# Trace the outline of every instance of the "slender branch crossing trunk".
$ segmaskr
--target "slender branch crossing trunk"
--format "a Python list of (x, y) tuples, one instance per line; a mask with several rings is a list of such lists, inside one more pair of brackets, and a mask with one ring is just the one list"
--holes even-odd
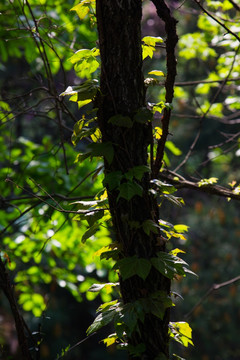
[[(147, 149), (152, 137), (151, 124), (148, 120), (144, 123), (133, 121), (138, 110), (145, 107), (145, 89), (142, 68), (141, 28), (142, 6), (142, 0), (96, 0), (97, 19), (102, 66), (101, 71), (101, 92), (97, 100), (99, 125), (102, 133), (103, 142), (111, 142), (114, 149), (113, 161), (109, 164), (105, 159), (105, 174), (118, 171), (124, 174), (135, 166), (147, 165)], [(123, 257), (135, 256), (147, 259), (154, 257), (158, 251), (165, 251), (165, 244), (159, 233), (150, 232), (148, 236), (141, 225), (147, 220), (151, 220), (157, 224), (159, 215), (156, 201), (149, 192), (150, 184), (150, 174), (145, 173), (141, 180), (136, 180), (142, 188), (142, 196), (136, 195), (129, 200), (118, 198), (119, 190), (108, 190), (109, 203), (117, 242), (121, 245)], [(169, 310), (166, 310), (162, 320), (151, 314), (146, 314), (144, 321), (138, 324), (140, 331), (133, 333), (128, 340), (130, 345), (136, 346), (140, 344), (145, 344), (145, 351), (137, 358), (153, 360), (162, 354), (168, 359), (168, 345), (169, 339), (168, 334)], [(170, 291), (170, 280), (164, 277), (152, 267), (150, 272), (145, 281), (136, 275), (124, 281), (120, 277), (122, 300), (126, 304), (148, 296), (160, 289), (168, 295)], [(108, 122), (110, 118), (118, 113), (132, 119), (132, 127), (117, 126)], [(136, 228), (135, 223), (141, 224)]]

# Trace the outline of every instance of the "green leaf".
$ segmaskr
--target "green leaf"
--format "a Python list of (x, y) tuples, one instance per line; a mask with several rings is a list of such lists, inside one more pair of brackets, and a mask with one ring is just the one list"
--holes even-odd
[(165, 145), (167, 149), (171, 151), (173, 155), (178, 156), (179, 156), (183, 153), (182, 152), (179, 148), (177, 148), (173, 142), (168, 140), (169, 141), (166, 141)]
[(95, 233), (99, 230), (99, 224), (97, 224), (99, 223), (95, 224), (89, 228), (88, 229), (83, 235), (81, 240), (83, 244), (84, 243), (85, 243), (87, 239), (88, 239), (92, 236), (96, 234)]
[(176, 274), (184, 276), (186, 272), (184, 266), (188, 264), (183, 260), (178, 257), (175, 256), (164, 252), (158, 252), (158, 257), (156, 258), (152, 258), (151, 261), (152, 265), (162, 274), (167, 277), (171, 279), (173, 279)]
[(100, 211), (96, 211), (88, 212), (84, 214), (82, 219), (87, 221), (90, 227), (92, 227), (96, 222), (104, 217), (104, 210), (100, 209), (98, 210)]
[(158, 234), (159, 232), (159, 225), (154, 222), (153, 220), (149, 219), (147, 220), (145, 220), (142, 225), (144, 232), (148, 235), (150, 235), (150, 232), (154, 232), (152, 233)]
[(105, 326), (111, 322), (114, 318), (116, 314), (116, 312), (115, 308), (110, 308), (104, 312), (100, 313), (95, 319), (94, 321), (87, 330), (87, 335), (89, 335), (97, 331), (104, 326)]
[(112, 287), (119, 286), (119, 283), (106, 283), (102, 284), (93, 284), (88, 290), (88, 291), (93, 292), (98, 292), (102, 290), (103, 288), (108, 287)]
[(160, 37), (150, 36), (145, 36), (142, 40), (145, 44), (151, 46), (155, 46), (157, 42), (158, 43), (162, 43), (163, 41), (164, 40)]
[(90, 50), (88, 49), (81, 49), (76, 52), (75, 53), (72, 57), (69, 58), (72, 64), (76, 64), (76, 63), (85, 59), (93, 57), (93, 58), (100, 55), (100, 53), (99, 49), (94, 48)]
[(123, 177), (123, 175), (121, 171), (114, 171), (116, 172), (107, 173), (103, 181), (103, 185), (109, 189), (110, 191), (118, 187), (119, 186), (121, 181)]
[(117, 201), (121, 198), (123, 198), (129, 201), (135, 196), (142, 196), (142, 192), (143, 190), (141, 186), (134, 181), (127, 181), (119, 186), (119, 194), (117, 200)]
[(163, 194), (162, 197), (163, 197), (175, 205), (179, 206), (180, 208), (183, 204), (184, 206), (184, 201), (181, 197), (177, 197), (170, 194)]
[(65, 96), (77, 94), (78, 96), (77, 101), (81, 101), (94, 98), (99, 88), (98, 81), (99, 80), (94, 79), (92, 80), (88, 80), (83, 83), (83, 84), (76, 86), (68, 86), (68, 87), (64, 92), (59, 95), (61, 96)]
[(174, 225), (174, 230), (177, 232), (181, 233), (188, 232), (189, 226), (188, 226), (184, 224), (176, 224), (178, 225)]
[(134, 121), (139, 123), (146, 124), (150, 121), (154, 120), (153, 119), (153, 115), (152, 111), (146, 108), (142, 108), (137, 111), (137, 112), (134, 116)]
[(135, 275), (137, 275), (143, 279), (144, 280), (146, 279), (149, 273), (151, 268), (151, 264), (149, 260), (141, 258), (136, 257), (138, 256), (132, 256), (134, 257), (129, 257), (119, 260), (117, 264), (114, 266), (119, 266), (119, 267), (123, 280), (125, 280)]
[(173, 185), (165, 183), (157, 179), (153, 179), (152, 181), (151, 179), (151, 183), (155, 185), (161, 192), (161, 193), (166, 194), (171, 194), (175, 192), (176, 192), (176, 188)]
[(105, 142), (103, 143), (93, 143), (89, 145), (88, 146), (88, 147), (91, 151), (91, 156), (98, 156), (106, 158), (108, 164), (111, 164), (114, 156), (114, 151), (113, 146), (111, 142)]
[(164, 72), (159, 70), (153, 70), (147, 73), (151, 75), (161, 76), (165, 76)]
[(76, 11), (78, 16), (79, 16), (80, 20), (83, 20), (88, 14), (90, 10), (90, 6), (94, 6), (95, 4), (95, 0), (81, 0), (80, 3), (70, 9), (70, 11)]
[(108, 336), (108, 337), (102, 340), (102, 341), (106, 346), (106, 347), (110, 346), (114, 344), (118, 338), (118, 337), (115, 333)]
[(133, 124), (133, 122), (130, 117), (121, 115), (122, 114), (118, 114), (111, 117), (110, 118), (107, 122), (120, 127), (132, 128)]
[(150, 171), (149, 167), (144, 165), (138, 165), (140, 166), (136, 166), (131, 169), (124, 175), (126, 179), (132, 181), (134, 177), (135, 178), (140, 181), (145, 173), (149, 173)]
[(188, 323), (186, 322), (170, 322), (169, 325), (170, 333), (170, 337), (174, 338), (174, 340), (182, 344), (183, 346), (188, 347), (189, 344), (193, 345), (192, 338), (192, 330)]

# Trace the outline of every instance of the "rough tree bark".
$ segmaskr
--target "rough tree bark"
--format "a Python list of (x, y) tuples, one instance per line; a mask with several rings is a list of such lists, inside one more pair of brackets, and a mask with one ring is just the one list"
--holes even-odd
[[(111, 125), (108, 121), (110, 117), (119, 114), (133, 118), (137, 110), (146, 106), (144, 81), (142, 69), (141, 27), (142, 6), (142, 0), (96, 0), (96, 9), (101, 57), (101, 93), (97, 100), (99, 125), (102, 133), (103, 142), (112, 142), (114, 149), (114, 157), (110, 165), (105, 159), (105, 174), (120, 170), (123, 174), (135, 166), (147, 164), (147, 148), (150, 143), (152, 134), (150, 122), (143, 123), (133, 122), (133, 126), (129, 128)], [(142, 227), (134, 228), (131, 223), (136, 222), (140, 224), (147, 220), (153, 220), (156, 224), (159, 218), (157, 201), (149, 194), (150, 180), (150, 175), (146, 173), (139, 183), (143, 189), (143, 196), (135, 196), (129, 201), (122, 198), (117, 200), (118, 194), (117, 190), (108, 191), (110, 209), (117, 241), (121, 244), (122, 251), (125, 257), (136, 256), (149, 259), (155, 256), (158, 251), (165, 251), (165, 244), (160, 234), (151, 233), (147, 236)], [(168, 348), (169, 338), (168, 334), (169, 310), (166, 310), (163, 321), (151, 314), (147, 314), (143, 324), (139, 323), (140, 333), (133, 333), (128, 340), (131, 345), (135, 346), (141, 343), (145, 344), (146, 349), (139, 359), (154, 359), (163, 354), (168, 358), (169, 354)], [(164, 291), (168, 295), (170, 291), (170, 280), (164, 277), (153, 268), (145, 281), (136, 275), (124, 281), (120, 280), (123, 303), (130, 303), (140, 298), (146, 297), (158, 290)]]

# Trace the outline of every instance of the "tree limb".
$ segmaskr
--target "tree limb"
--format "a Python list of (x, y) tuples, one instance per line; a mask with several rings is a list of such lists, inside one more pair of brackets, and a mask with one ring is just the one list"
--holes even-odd
[[(167, 64), (166, 62), (167, 69), (167, 73), (165, 85), (166, 92), (165, 99), (167, 104), (169, 105), (172, 103), (174, 92), (174, 84), (177, 71), (176, 72), (177, 63), (175, 55), (175, 49), (178, 39), (176, 28), (177, 21), (171, 14), (169, 9), (164, 0), (152, 0), (156, 8), (158, 16), (164, 21), (165, 25), (165, 29), (167, 36), (166, 42), (166, 46)], [(153, 165), (152, 172), (152, 178), (157, 177), (158, 174), (162, 165), (162, 161), (163, 157), (165, 144), (167, 139), (170, 119), (171, 115), (171, 110), (170, 105), (164, 108), (162, 120), (162, 134), (161, 138), (158, 142), (157, 148), (156, 159)]]

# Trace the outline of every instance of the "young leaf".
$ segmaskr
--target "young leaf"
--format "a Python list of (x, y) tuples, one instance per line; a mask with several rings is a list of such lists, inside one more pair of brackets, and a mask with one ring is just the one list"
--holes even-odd
[(147, 73), (151, 75), (161, 76), (165, 76), (166, 75), (162, 72), (164, 71), (157, 70), (153, 70)]
[(155, 46), (157, 42), (158, 43), (162, 43), (163, 41), (164, 40), (160, 37), (149, 36), (145, 36), (142, 40), (145, 44), (151, 46)]
[(198, 182), (198, 185), (199, 187), (204, 186), (211, 185), (215, 183), (217, 183), (218, 179), (219, 178), (213, 177), (212, 177), (208, 179), (202, 179), (202, 180)]
[(102, 341), (107, 347), (113, 345), (116, 341), (118, 338), (118, 337), (115, 333), (108, 336), (108, 337), (102, 340)]
[(170, 330), (170, 337), (174, 338), (174, 340), (182, 344), (183, 346), (188, 347), (188, 343), (189, 344), (193, 345), (192, 338), (192, 330), (188, 323), (186, 322), (170, 322), (169, 326)]

